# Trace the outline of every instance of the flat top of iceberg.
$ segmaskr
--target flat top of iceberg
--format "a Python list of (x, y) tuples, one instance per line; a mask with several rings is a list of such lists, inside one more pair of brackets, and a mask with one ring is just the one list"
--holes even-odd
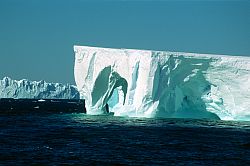
[(250, 61), (250, 56), (231, 55), (215, 54), (196, 53), (179, 52), (171, 51), (164, 51), (152, 50), (140, 49), (136, 49), (118, 48), (108, 48), (102, 47), (86, 46), (74, 45), (74, 51), (78, 50), (79, 49), (94, 50), (99, 51), (103, 50), (114, 51), (121, 51), (138, 52), (164, 52), (169, 54), (173, 54), (177, 56), (181, 55), (184, 56), (188, 56), (192, 57), (196, 56), (203, 57), (214, 57), (212, 58), (220, 57), (235, 58), (240, 59), (238, 58), (249, 59)]

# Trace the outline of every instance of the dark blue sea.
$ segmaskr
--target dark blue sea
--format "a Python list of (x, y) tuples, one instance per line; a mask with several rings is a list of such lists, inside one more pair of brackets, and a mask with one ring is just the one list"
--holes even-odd
[(139, 118), (117, 117), (110, 115), (93, 116), (82, 113), (67, 113), (63, 112), (55, 113), (29, 113), (21, 114), (0, 114), (0, 165), (250, 165), (250, 122), (200, 120), (190, 119), (155, 119)]

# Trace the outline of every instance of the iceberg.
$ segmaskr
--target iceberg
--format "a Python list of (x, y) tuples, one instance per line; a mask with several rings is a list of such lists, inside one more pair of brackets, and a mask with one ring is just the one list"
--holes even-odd
[(42, 80), (43, 81), (30, 81), (26, 79), (18, 80), (20, 81), (14, 80), (12, 80), (12, 79), (8, 77), (4, 77), (0, 82), (0, 98), (13, 98), (18, 99), (18, 98), (39, 99), (79, 99), (80, 97), (79, 93), (76, 87), (72, 85), (68, 84), (64, 85), (59, 83), (48, 83)]
[(201, 118), (231, 120), (244, 120), (250, 117), (250, 57), (237, 56), (217, 55), (189, 53), (143, 50), (103, 48), (84, 46), (74, 46), (75, 58), (74, 74), (77, 87), (80, 94), (80, 98), (85, 99), (87, 112), (89, 114), (105, 114), (107, 103), (111, 112), (118, 116), (149, 117), (188, 118)]

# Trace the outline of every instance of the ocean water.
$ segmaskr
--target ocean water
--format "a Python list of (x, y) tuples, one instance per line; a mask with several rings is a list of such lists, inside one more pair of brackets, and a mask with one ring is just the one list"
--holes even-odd
[(117, 117), (109, 115), (92, 116), (81, 113), (34, 113), (30, 112), (25, 114), (5, 114), (0, 115), (0, 165), (250, 165), (250, 122), (200, 120), (190, 119), (156, 119)]

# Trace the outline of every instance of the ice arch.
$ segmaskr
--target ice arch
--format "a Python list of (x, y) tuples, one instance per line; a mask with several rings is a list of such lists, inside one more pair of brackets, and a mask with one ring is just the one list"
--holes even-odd
[[(106, 111), (105, 108), (105, 107), (108, 102), (114, 91), (117, 87), (121, 87), (121, 92), (122, 90), (124, 98), (123, 101), (123, 105), (125, 102), (125, 100), (127, 92), (127, 87), (128, 85), (126, 79), (122, 78), (117, 72), (113, 71), (111, 66), (108, 66), (101, 70), (96, 79), (94, 83), (93, 89), (91, 93), (91, 99), (90, 97), (92, 103), (88, 103), (89, 109), (93, 114), (97, 113), (101, 111), (101, 113)], [(90, 100), (86, 101), (89, 102), (90, 102)]]

